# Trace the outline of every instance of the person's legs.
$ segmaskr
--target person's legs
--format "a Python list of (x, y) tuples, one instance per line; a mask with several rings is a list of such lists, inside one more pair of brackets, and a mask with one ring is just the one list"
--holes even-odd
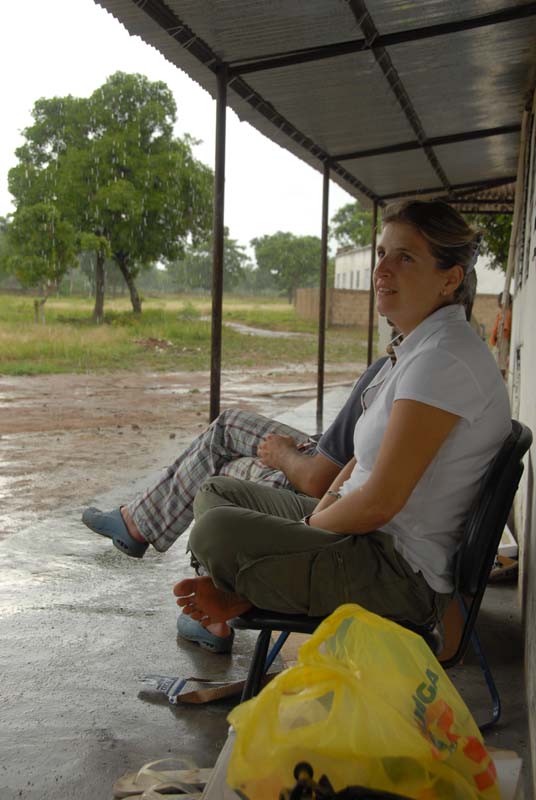
[[(290, 486), (284, 474), (266, 466), (256, 458), (257, 446), (269, 432), (292, 436), (305, 452), (314, 451), (314, 442), (308, 442), (309, 437), (302, 432), (262, 416), (238, 410), (223, 412), (179, 457), (145, 493), (130, 503), (112, 512), (104, 512), (94, 508), (85, 509), (82, 520), (89, 528), (118, 542), (125, 553), (139, 555), (147, 541), (160, 551), (168, 549), (193, 520), (192, 503), (198, 489), (207, 477), (222, 472), (236, 477), (262, 481), (271, 486)], [(136, 545), (141, 541), (142, 548)]]
[(263, 476), (272, 481), (273, 485), (288, 485), (283, 473), (266, 467), (255, 460), (258, 444), (270, 432), (292, 435), (298, 442), (305, 442), (308, 438), (306, 434), (262, 416), (239, 410), (223, 412), (179, 457), (153, 486), (126, 507), (142, 536), (159, 551), (166, 551), (190, 524), (193, 518), (192, 505), (198, 489), (209, 476), (225, 471), (229, 474), (233, 471), (233, 462), (238, 461), (234, 466), (234, 473), (238, 478), (251, 477), (257, 481)]
[[(326, 616), (342, 603), (355, 602), (376, 613), (393, 618), (423, 624), (434, 618), (437, 610), (435, 594), (394, 549), (391, 537), (378, 531), (363, 535), (337, 535), (303, 524), (299, 518), (313, 510), (317, 501), (282, 490), (271, 490), (254, 483), (234, 481), (228, 478), (212, 478), (203, 485), (195, 501), (196, 522), (190, 536), (191, 549), (208, 572), (216, 591), (212, 592), (206, 578), (181, 581), (174, 589), (179, 604), (205, 624), (239, 608), (246, 608), (250, 605), (285, 613), (302, 613), (314, 616)], [(219, 615), (215, 607), (221, 599), (217, 591), (231, 594)]]

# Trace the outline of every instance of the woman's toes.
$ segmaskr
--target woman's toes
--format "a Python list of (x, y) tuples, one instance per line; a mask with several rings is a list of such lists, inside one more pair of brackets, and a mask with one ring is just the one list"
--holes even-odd
[(180, 597), (185, 597), (191, 595), (195, 592), (196, 583), (196, 579), (184, 579), (174, 585), (173, 592), (175, 596)]

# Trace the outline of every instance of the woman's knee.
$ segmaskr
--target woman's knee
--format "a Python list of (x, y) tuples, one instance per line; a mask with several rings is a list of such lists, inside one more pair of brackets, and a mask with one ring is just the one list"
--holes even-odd
[(234, 418), (236, 411), (229, 409), (224, 409), (212, 423), (210, 427), (222, 426), (223, 427), (229, 424)]
[(197, 519), (190, 533), (189, 542), (190, 548), (200, 562), (206, 567), (213, 563), (226, 558), (233, 549), (229, 541), (233, 526), (232, 518), (234, 509), (228, 507), (220, 508), (214, 507), (206, 510), (201, 517)]
[(204, 481), (197, 493), (195, 497), (193, 506), (194, 516), (196, 520), (200, 519), (207, 511), (216, 507), (228, 505), (233, 502), (228, 496), (229, 492), (238, 481), (234, 478), (223, 476), (213, 476)]

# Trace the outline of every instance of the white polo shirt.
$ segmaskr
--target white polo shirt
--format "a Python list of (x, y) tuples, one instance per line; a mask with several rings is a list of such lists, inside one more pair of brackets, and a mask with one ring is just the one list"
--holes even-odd
[(447, 593), (453, 590), (453, 559), (459, 544), (465, 520), (486, 469), (511, 430), (509, 401), (504, 383), (490, 350), (466, 321), (464, 307), (451, 304), (438, 310), (425, 319), (396, 349), (396, 364), (387, 362), (362, 397), (363, 413), (356, 423), (354, 434), (354, 451), (357, 463), (351, 475), (341, 488), (341, 494), (346, 494), (367, 482), (373, 468), (394, 402), (400, 399), (411, 399), (451, 412), (460, 418), (420, 480), (402, 510), (380, 530), (393, 536), (396, 548), (416, 572), (421, 571), (429, 585), (437, 592)]

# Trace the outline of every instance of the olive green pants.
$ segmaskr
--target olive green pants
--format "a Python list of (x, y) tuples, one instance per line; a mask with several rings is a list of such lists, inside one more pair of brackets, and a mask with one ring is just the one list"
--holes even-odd
[(393, 619), (425, 624), (442, 617), (450, 595), (438, 595), (428, 586), (421, 573), (416, 573), (395, 549), (390, 535), (376, 531), (362, 535), (338, 535), (305, 525), (300, 521), (303, 516), (312, 512), (318, 500), (280, 488), (276, 489), (229, 477), (215, 477), (206, 481), (196, 495), (194, 506), (195, 523), (190, 536), (190, 549), (219, 588), (237, 593), (259, 608), (288, 613), (300, 613), (312, 616), (326, 616), (343, 603), (355, 602), (376, 613)]

